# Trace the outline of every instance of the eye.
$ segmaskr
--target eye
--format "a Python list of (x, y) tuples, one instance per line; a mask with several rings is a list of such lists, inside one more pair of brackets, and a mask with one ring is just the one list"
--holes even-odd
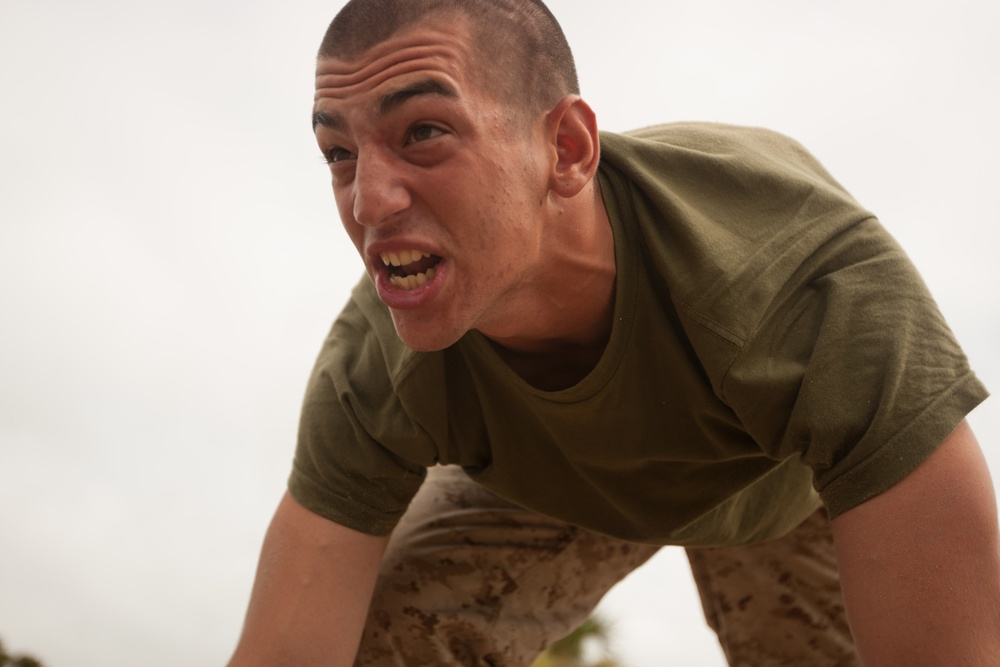
[(429, 140), (444, 134), (444, 131), (436, 127), (429, 125), (416, 125), (409, 132), (407, 143), (416, 143)]
[(332, 164), (349, 159), (353, 159), (355, 155), (349, 151), (338, 146), (332, 146), (324, 151), (323, 155), (327, 163)]

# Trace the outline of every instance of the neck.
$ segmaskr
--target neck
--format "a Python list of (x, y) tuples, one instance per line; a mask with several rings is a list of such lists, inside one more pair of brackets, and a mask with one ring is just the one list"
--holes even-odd
[(613, 318), (616, 270), (614, 241), (609, 219), (595, 184), (591, 197), (579, 197), (574, 211), (569, 207), (560, 210), (548, 226), (546, 262), (530, 285), (514, 316), (505, 318), (504, 325), (479, 329), (491, 341), (501, 357), (526, 381), (542, 389), (559, 389), (576, 383), (590, 371), (600, 358), (610, 336)]

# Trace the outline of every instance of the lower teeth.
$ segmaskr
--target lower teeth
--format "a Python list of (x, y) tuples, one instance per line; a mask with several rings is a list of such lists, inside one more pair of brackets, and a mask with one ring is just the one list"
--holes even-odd
[(426, 272), (422, 272), (417, 274), (404, 276), (395, 275), (391, 276), (390, 281), (399, 288), (405, 290), (411, 290), (433, 279), (435, 272), (435, 268), (429, 268)]

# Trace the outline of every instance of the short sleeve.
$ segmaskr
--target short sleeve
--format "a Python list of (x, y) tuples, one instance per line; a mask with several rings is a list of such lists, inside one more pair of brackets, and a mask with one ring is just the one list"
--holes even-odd
[(420, 428), (410, 421), (394, 391), (379, 341), (361, 312), (352, 301), (335, 323), (318, 358), (308, 385), (301, 414), (297, 446), (288, 486), (293, 497), (311, 511), (353, 529), (373, 535), (385, 535), (390, 533), (419, 487), (432, 460), (417, 460), (428, 456), (407, 456), (415, 451), (426, 452), (425, 437)]
[(737, 355), (723, 382), (724, 397), (768, 455), (781, 459), (799, 453), (814, 472), (815, 485), (833, 517), (892, 487), (924, 460), (948, 434), (987, 395), (913, 265), (893, 239), (873, 217), (842, 231), (811, 255), (780, 290), (756, 330)]

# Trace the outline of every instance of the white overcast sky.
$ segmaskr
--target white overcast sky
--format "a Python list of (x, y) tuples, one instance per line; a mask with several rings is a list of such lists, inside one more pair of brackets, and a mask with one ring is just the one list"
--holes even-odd
[[(362, 269), (339, 224), (309, 124), (314, 49), (341, 2), (234, 0), (0, 0), (0, 636), (10, 649), (32, 652), (50, 667), (221, 665), (237, 639), (263, 532), (288, 473), (303, 386), (319, 344)], [(673, 120), (711, 120), (772, 127), (798, 138), (900, 239), (919, 267), (978, 372), (995, 392), (1000, 386), (1000, 283), (998, 194), (1000, 5), (992, 0), (826, 0), (664, 2), (552, 0), (577, 55), (583, 90), (605, 129), (618, 130)], [(723, 665), (720, 653), (703, 623), (681, 551), (666, 551), (610, 595), (602, 609), (614, 625), (618, 655), (631, 667)], [(970, 418), (996, 471), (1000, 470), (1000, 404), (993, 398)]]

